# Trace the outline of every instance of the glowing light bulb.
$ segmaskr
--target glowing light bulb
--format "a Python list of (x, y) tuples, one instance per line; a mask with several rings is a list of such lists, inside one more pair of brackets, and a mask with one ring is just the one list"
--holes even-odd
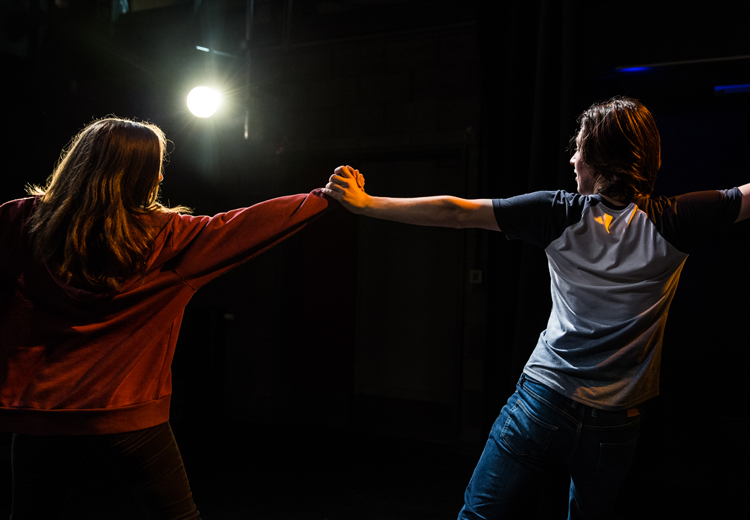
[(205, 118), (212, 116), (219, 107), (221, 100), (220, 94), (216, 91), (208, 87), (200, 86), (191, 90), (187, 97), (187, 105), (191, 113), (198, 117)]

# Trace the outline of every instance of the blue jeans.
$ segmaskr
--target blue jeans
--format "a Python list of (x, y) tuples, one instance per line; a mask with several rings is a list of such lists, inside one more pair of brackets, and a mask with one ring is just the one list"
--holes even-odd
[(557, 467), (565, 466), (570, 474), (569, 509), (568, 520), (580, 520), (608, 519), (612, 517), (615, 500), (633, 460), (639, 431), (641, 410), (637, 408), (625, 411), (602, 411), (577, 403), (533, 380), (524, 374), (519, 380), (516, 391), (507, 402), (493, 426), (487, 443), (465, 493), (465, 504), (459, 515), (460, 520), (493, 520), (509, 518), (530, 498), (546, 474)]

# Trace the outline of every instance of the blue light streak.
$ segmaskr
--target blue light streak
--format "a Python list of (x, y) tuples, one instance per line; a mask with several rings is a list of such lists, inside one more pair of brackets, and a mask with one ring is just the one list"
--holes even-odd
[(735, 85), (714, 86), (714, 90), (716, 94), (723, 94), (743, 92), (750, 92), (750, 84), (739, 84)]

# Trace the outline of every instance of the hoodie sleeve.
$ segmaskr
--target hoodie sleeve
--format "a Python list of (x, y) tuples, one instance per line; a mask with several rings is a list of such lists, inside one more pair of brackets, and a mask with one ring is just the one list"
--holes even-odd
[(175, 215), (172, 221), (171, 247), (175, 255), (173, 270), (191, 287), (195, 290), (222, 274), (274, 246), (298, 231), (317, 218), (335, 202), (322, 195), (318, 189), (310, 193), (275, 198), (249, 207), (218, 214), (212, 217), (204, 216)]

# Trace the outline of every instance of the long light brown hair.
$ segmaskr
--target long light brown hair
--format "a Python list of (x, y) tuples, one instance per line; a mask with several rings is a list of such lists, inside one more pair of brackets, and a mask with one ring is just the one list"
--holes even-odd
[(166, 154), (166, 138), (163, 132), (153, 124), (116, 118), (104, 118), (87, 125), (63, 152), (55, 169), (44, 187), (28, 186), (27, 193), (38, 197), (36, 208), (29, 221), (32, 252), (38, 260), (49, 263), (67, 284), (76, 275), (95, 288), (111, 291), (121, 291), (123, 282), (145, 271), (158, 229), (154, 228), (154, 220), (143, 217), (160, 212), (190, 212), (186, 207), (166, 208), (158, 202), (159, 184)]

